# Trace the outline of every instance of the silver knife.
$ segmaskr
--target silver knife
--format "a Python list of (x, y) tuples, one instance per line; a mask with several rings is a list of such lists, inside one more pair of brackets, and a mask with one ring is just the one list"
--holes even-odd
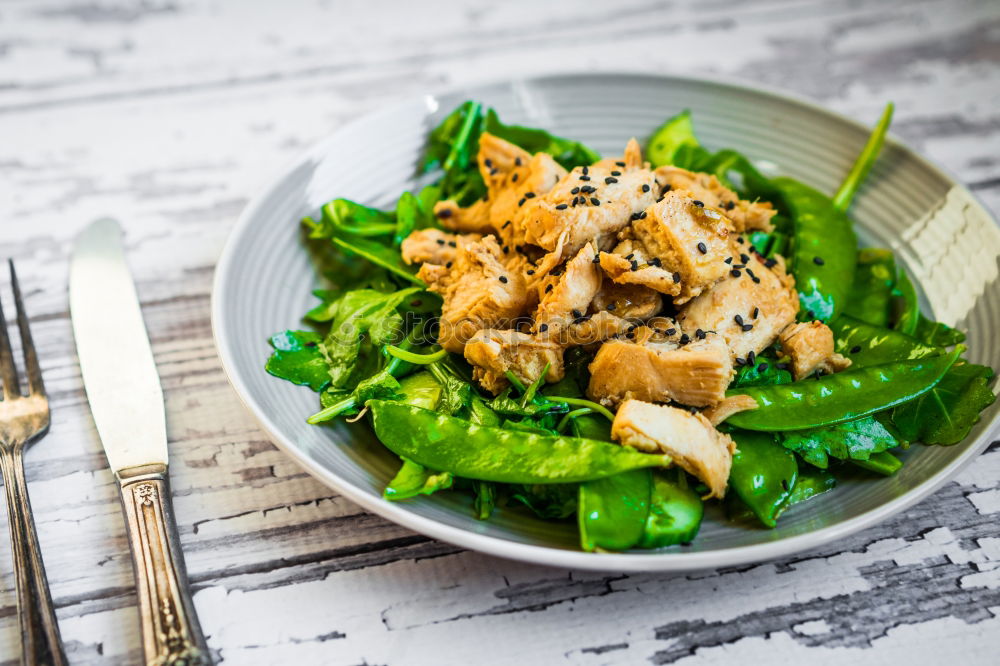
[(174, 520), (168, 477), (168, 456), (163, 394), (134, 286), (124, 255), (119, 224), (111, 220), (98, 220), (82, 232), (76, 240), (70, 266), (70, 309), (80, 366), (91, 410), (109, 463), (118, 480), (133, 561), (142, 628), (142, 638), (146, 664), (162, 665), (211, 665), (210, 654), (195, 612)]

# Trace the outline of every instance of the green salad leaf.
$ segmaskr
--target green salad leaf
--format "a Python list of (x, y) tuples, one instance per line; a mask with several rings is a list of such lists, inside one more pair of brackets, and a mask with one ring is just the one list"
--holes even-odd
[(403, 457), (401, 468), (385, 488), (383, 494), (384, 498), (390, 500), (400, 500), (407, 499), (420, 495), (428, 495), (440, 490), (450, 488), (455, 478), (449, 473), (445, 472), (439, 473), (425, 468), (421, 465)]
[(268, 341), (274, 350), (265, 366), (266, 371), (275, 376), (300, 385), (306, 385), (318, 392), (326, 388), (331, 383), (331, 376), (328, 370), (328, 363), (320, 346), (321, 339), (319, 335), (313, 332), (288, 330), (272, 336)]
[(782, 433), (781, 437), (782, 443), (786, 448), (797, 453), (807, 462), (822, 469), (828, 468), (830, 457), (842, 460), (866, 460), (872, 455), (897, 447), (900, 443), (886, 427), (874, 417), (869, 417), (825, 427)]
[(988, 384), (994, 373), (990, 367), (963, 362), (955, 364), (929, 392), (910, 402), (896, 407), (892, 414), (892, 421), (906, 440), (935, 445), (951, 445), (962, 441), (979, 419), (979, 413), (994, 402), (996, 397)]

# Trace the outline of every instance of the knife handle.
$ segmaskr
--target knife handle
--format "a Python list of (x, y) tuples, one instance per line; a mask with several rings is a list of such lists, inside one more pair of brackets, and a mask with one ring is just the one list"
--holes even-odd
[(146, 665), (161, 666), (211, 666), (212, 660), (193, 605), (174, 518), (166, 465), (149, 465), (120, 471), (118, 477), (132, 556), (142, 630), (142, 639)]

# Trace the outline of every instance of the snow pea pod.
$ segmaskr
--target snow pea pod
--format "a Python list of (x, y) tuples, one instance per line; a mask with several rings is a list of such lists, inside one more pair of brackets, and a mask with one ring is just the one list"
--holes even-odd
[(884, 364), (896, 361), (919, 359), (946, 353), (943, 348), (926, 344), (912, 337), (890, 329), (869, 324), (844, 314), (829, 325), (835, 336), (835, 351), (852, 359), (852, 368)]
[(781, 509), (790, 496), (798, 475), (798, 465), (794, 454), (777, 443), (771, 433), (736, 430), (730, 434), (738, 445), (733, 457), (729, 481), (731, 488), (765, 526), (774, 528)]
[(735, 414), (727, 420), (730, 425), (749, 430), (768, 431), (800, 430), (854, 420), (912, 400), (934, 387), (963, 351), (961, 346), (948, 355), (850, 369), (818, 379), (807, 379), (789, 384), (747, 387), (730, 390), (726, 394), (746, 394), (754, 398), (760, 407)]
[(394, 453), (432, 469), (450, 472), (457, 476), (477, 480), (532, 484), (590, 481), (634, 469), (670, 465), (670, 456), (648, 454), (607, 442), (571, 437), (540, 434), (480, 425), (417, 407), (384, 400), (371, 400), (367, 403), (376, 435)]
[(653, 482), (649, 505), (649, 510), (642, 537), (637, 545), (641, 548), (658, 548), (691, 542), (697, 534), (704, 514), (704, 504), (696, 492), (689, 486), (686, 474), (678, 468), (676, 478), (668, 471), (656, 471), (652, 473)]
[(835, 318), (844, 308), (855, 271), (857, 241), (851, 222), (843, 211), (835, 207), (829, 197), (810, 187), (793, 179), (782, 177), (770, 181), (779, 192), (787, 210), (793, 221), (793, 251), (791, 255), (791, 268), (796, 280), (802, 309), (808, 318), (829, 321)]
[(619, 551), (626, 550), (636, 545), (643, 535), (648, 513), (652, 484), (652, 475), (649, 469), (636, 469), (593, 481), (579, 484), (578, 525), (582, 550), (592, 552), (598, 549)]
[(884, 476), (890, 476), (894, 474), (902, 467), (902, 461), (889, 452), (880, 452), (871, 456), (866, 460), (852, 460), (851, 462), (857, 466)]
[(865, 248), (857, 252), (857, 266), (851, 282), (851, 286), (843, 313), (874, 325), (888, 327), (893, 291), (895, 285), (896, 271), (894, 256), (890, 250), (875, 248)]

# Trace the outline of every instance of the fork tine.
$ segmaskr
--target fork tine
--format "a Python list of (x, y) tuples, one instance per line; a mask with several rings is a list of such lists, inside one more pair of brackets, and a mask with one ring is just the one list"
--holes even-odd
[(12, 288), (15, 300), (19, 331), (22, 344), (29, 390), (29, 395), (45, 395), (45, 391), (40, 367), (30, 331), (27, 314), (25, 310), (13, 261), (8, 259)]
[(2, 306), (0, 303), (0, 381), (2, 385), (4, 400), (9, 400), (20, 396), (18, 377), (14, 361), (12, 350)]

